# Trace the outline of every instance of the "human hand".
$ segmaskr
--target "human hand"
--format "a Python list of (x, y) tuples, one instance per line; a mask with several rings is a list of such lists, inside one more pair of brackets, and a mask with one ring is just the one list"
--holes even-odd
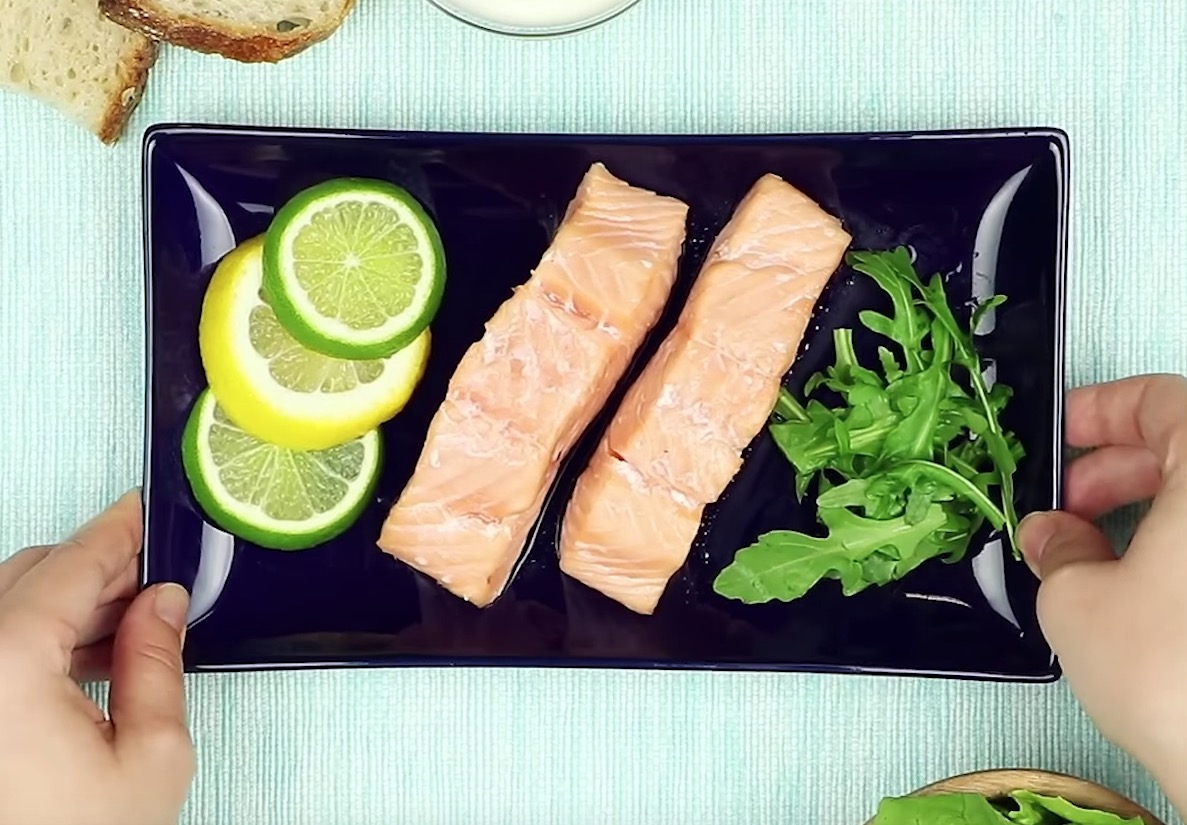
[[(188, 596), (179, 585), (154, 586), (128, 601), (135, 592), (142, 531), (140, 495), (131, 492), (65, 542), (51, 548), (29, 548), (0, 564), (0, 825), (163, 825), (176, 822), (194, 772), (193, 750), (186, 724), (181, 672), (181, 646)], [(74, 679), (104, 676), (111, 670), (110, 719), (81, 689)]]
[[(1073, 690), (1102, 733), (1136, 757), (1157, 778), (1180, 811), (1187, 811), (1187, 600), (1187, 380), (1178, 376), (1145, 376), (1074, 390), (1068, 397), (1066, 413), (1067, 441), (1074, 447), (1096, 448), (1072, 462), (1067, 470), (1064, 511), (1029, 516), (1019, 529), (1019, 542), (1029, 563), (1041, 580), (1038, 608), (1040, 621)], [(1150, 499), (1154, 501), (1120, 560), (1104, 535), (1089, 521), (1126, 504)]]

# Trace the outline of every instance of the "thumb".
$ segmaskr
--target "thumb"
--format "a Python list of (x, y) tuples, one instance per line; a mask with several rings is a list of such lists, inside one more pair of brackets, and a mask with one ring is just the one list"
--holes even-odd
[(1019, 545), (1028, 564), (1040, 580), (1047, 580), (1058, 570), (1072, 564), (1111, 561), (1115, 561), (1117, 557), (1109, 540), (1092, 523), (1063, 510), (1029, 514), (1020, 524), (1017, 533)]
[(1100, 593), (1111, 579), (1112, 565), (1106, 563), (1117, 559), (1108, 540), (1093, 524), (1067, 512), (1054, 511), (1029, 515), (1018, 528), (1018, 540), (1029, 565), (1042, 582), (1038, 592), (1037, 609), (1039, 622), (1051, 647), (1067, 667), (1077, 659), (1085, 644), (1098, 636), (1094, 628), (1100, 604)]
[(116, 633), (113, 648), (110, 706), (116, 749), (141, 768), (177, 784), (183, 797), (193, 774), (193, 748), (186, 723), (181, 654), (189, 596), (179, 584), (166, 583), (145, 589), (130, 605)]

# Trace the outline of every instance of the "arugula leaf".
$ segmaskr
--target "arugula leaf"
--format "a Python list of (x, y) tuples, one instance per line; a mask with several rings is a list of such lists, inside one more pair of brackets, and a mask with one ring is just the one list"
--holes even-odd
[(1058, 818), (1051, 812), (1027, 797), (1020, 798), (1015, 795), (1011, 795), (1011, 799), (1017, 804), (1019, 808), (1007, 812), (1007, 818), (1014, 825), (1066, 825), (1065, 820)]
[(995, 528), (1000, 529), (1006, 524), (1007, 517), (994, 503), (991, 497), (973, 481), (945, 466), (931, 461), (916, 460), (907, 462), (902, 466), (906, 469), (914, 471), (962, 495), (975, 506)]
[(1009, 821), (1018, 825), (1144, 825), (1139, 817), (1125, 818), (1118, 815), (1101, 811), (1081, 808), (1060, 797), (1043, 796), (1026, 790), (1018, 790), (1010, 794), (1011, 799), (1019, 806), (1018, 810), (1008, 813)]
[(1007, 385), (986, 386), (972, 333), (986, 312), (1005, 302), (999, 295), (973, 308), (967, 329), (958, 322), (939, 274), (924, 283), (915, 270), (906, 248), (888, 251), (854, 252), (847, 258), (854, 270), (871, 278), (890, 296), (891, 315), (869, 310), (858, 313), (861, 324), (899, 349), (878, 344), (876, 369), (859, 363), (851, 328), (834, 329), (834, 364), (808, 378), (801, 401), (782, 388), (767, 431), (796, 472), (795, 495), (801, 501), (815, 482), (818, 521), (829, 531), (824, 538), (790, 531), (773, 531), (739, 552), (713, 583), (718, 594), (749, 603), (798, 598), (823, 578), (839, 579), (846, 595), (901, 578), (931, 558), (954, 564), (965, 556), (972, 538), (986, 523), (1007, 533), (1013, 545), (1017, 521), (1013, 477), (1024, 451), (1017, 437), (1003, 428), (998, 418), (1014, 394)]
[[(894, 317), (884, 329), (871, 329), (897, 342), (903, 350), (907, 372), (917, 372), (923, 368), (920, 356), (927, 325), (919, 312), (915, 309), (912, 278), (917, 282), (908, 250), (902, 246), (890, 252), (853, 252), (848, 257), (848, 261), (855, 270), (867, 275), (877, 282), (890, 297), (894, 308)], [(863, 324), (867, 322), (876, 313), (865, 313)]]
[(1144, 825), (1139, 818), (1124, 818), (1111, 813), (1081, 808), (1061, 798), (1042, 796), (1026, 790), (1017, 790), (1009, 795), (1011, 801), (1018, 806), (1016, 810), (1003, 810), (1002, 806), (1009, 806), (1008, 802), (996, 804), (980, 794), (968, 793), (951, 793), (912, 797), (890, 797), (882, 800), (871, 825)]
[(887, 348), (879, 345), (878, 350), (879, 361), (883, 371), (889, 381), (893, 382), (900, 378), (904, 373), (893, 353)]
[(813, 537), (790, 531), (775, 531), (764, 534), (756, 543), (739, 551), (732, 564), (721, 573), (714, 583), (717, 590), (745, 603), (753, 604), (776, 600), (787, 602), (800, 598), (825, 577), (839, 579), (846, 596), (858, 592), (870, 584), (862, 575), (861, 562), (878, 551), (895, 563), (909, 558), (920, 541), (941, 526), (945, 520), (943, 509), (937, 505), (929, 508), (923, 519), (912, 525), (902, 517), (884, 520), (869, 519), (844, 508), (824, 508), (819, 515), (831, 532), (825, 538)]
[(786, 388), (780, 387), (776, 404), (773, 414), (781, 420), (805, 423), (809, 421), (808, 415), (802, 406)]
[(1005, 303), (1005, 296), (999, 295), (995, 295), (978, 305), (972, 314), (970, 325), (970, 329), (975, 332), (979, 326), (984, 316), (989, 312)]
[[(947, 327), (955, 343), (955, 360), (968, 372), (968, 378), (975, 394), (987, 414), (987, 428), (980, 435), (984, 438), (990, 453), (1001, 474), (1003, 504), (1007, 519), (1008, 536), (1015, 549), (1015, 556), (1019, 555), (1015, 541), (1015, 533), (1018, 522), (1014, 504), (1013, 475), (1016, 469), (1016, 463), (1011, 446), (997, 419), (997, 414), (984, 381), (980, 359), (973, 347), (971, 336), (962, 332), (951, 310), (941, 277), (937, 274), (932, 279), (928, 286), (920, 288), (924, 299), (938, 321)], [(998, 307), (1005, 299), (1001, 296), (995, 296), (988, 303)], [(974, 312), (974, 319), (979, 319), (983, 313), (983, 307)]]
[[(841, 450), (832, 434), (833, 418), (813, 416), (809, 407), (810, 421), (805, 424), (798, 422), (788, 422), (773, 424), (768, 429), (776, 443), (800, 475), (809, 475), (841, 459)], [(850, 428), (848, 432), (848, 451), (853, 454), (876, 456), (881, 444), (897, 423), (897, 419), (884, 417), (863, 426)]]
[(1011, 825), (1010, 821), (983, 796), (976, 794), (942, 794), (931, 796), (907, 797), (893, 797), (882, 800), (871, 825)]
[[(897, 398), (911, 397), (911, 409), (888, 435), (882, 445), (880, 454), (883, 459), (914, 458), (931, 457), (941, 410), (941, 400), (947, 395), (947, 383), (951, 380), (943, 363), (938, 356), (935, 361), (922, 372), (903, 378), (891, 385)], [(941, 333), (941, 342), (946, 340)]]

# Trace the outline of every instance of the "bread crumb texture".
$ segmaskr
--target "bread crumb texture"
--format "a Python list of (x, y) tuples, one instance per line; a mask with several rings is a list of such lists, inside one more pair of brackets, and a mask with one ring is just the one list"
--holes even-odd
[(145, 81), (158, 52), (153, 40), (110, 21), (100, 11), (96, 0), (0, 0), (0, 87), (34, 96), (110, 143), (118, 139), (143, 92)]

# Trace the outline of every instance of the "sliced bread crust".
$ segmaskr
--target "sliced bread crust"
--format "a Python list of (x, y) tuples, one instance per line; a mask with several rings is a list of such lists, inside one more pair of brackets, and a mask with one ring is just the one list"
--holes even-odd
[(99, 0), (99, 7), (110, 19), (154, 39), (201, 52), (215, 54), (244, 62), (275, 62), (292, 56), (323, 40), (335, 32), (354, 7), (355, 0), (341, 0), (337, 16), (324, 20), (308, 20), (306, 25), (285, 26), (294, 22), (280, 19), (271, 27), (256, 26), (250, 27), (219, 20), (211, 16), (203, 16), (171, 10), (155, 0)]
[(0, 88), (32, 96), (94, 133), (105, 143), (112, 144), (122, 135), (129, 118), (142, 97), (147, 77), (158, 56), (158, 44), (140, 33), (120, 27), (99, 13), (95, 0), (0, 0), (0, 13), (6, 20), (0, 31)]
[(146, 37), (140, 49), (128, 55), (118, 68), (121, 92), (110, 99), (103, 116), (97, 126), (96, 133), (103, 143), (114, 144), (122, 134), (132, 113), (141, 100), (149, 73), (159, 56), (159, 43)]

